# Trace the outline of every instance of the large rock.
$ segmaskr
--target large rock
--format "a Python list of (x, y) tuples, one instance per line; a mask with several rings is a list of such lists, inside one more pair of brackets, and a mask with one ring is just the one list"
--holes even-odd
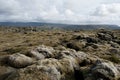
[(45, 56), (37, 51), (38, 50), (31, 50), (28, 55), (31, 57), (32, 57), (38, 60), (46, 58), (45, 57)]
[(36, 48), (36, 49), (39, 53), (43, 54), (46, 58), (48, 58), (52, 57), (52, 55), (54, 51), (55, 50), (51, 47), (46, 46), (42, 45)]
[(105, 40), (110, 41), (114, 39), (115, 37), (113, 33), (113, 32), (105, 30), (100, 30), (97, 34), (98, 38), (102, 40)]
[(88, 43), (98, 43), (99, 41), (99, 39), (94, 37), (87, 37), (86, 40)]
[(63, 60), (59, 61), (55, 59), (43, 59), (45, 60), (40, 60), (35, 64), (31, 66), (25, 67), (27, 68), (20, 69), (18, 70), (18, 74), (15, 75), (20, 75), (11, 79), (13, 80), (71, 80), (69, 79), (74, 80), (74, 74), (73, 76), (74, 72), (74, 69), (72, 65), (72, 64), (73, 63), (68, 60)]
[(92, 70), (92, 74), (95, 79), (96, 80), (118, 80), (119, 76), (119, 74), (120, 74), (118, 70), (113, 64), (113, 63), (106, 61), (101, 61), (100, 60), (96, 61), (96, 64), (92, 67), (91, 72)]
[(73, 39), (79, 40), (84, 39), (88, 37), (89, 37), (89, 35), (84, 33), (80, 34), (73, 34)]
[[(79, 80), (81, 77), (83, 80), (83, 75), (84, 74), (80, 73), (80, 62), (81, 64), (83, 60), (86, 59), (86, 61), (89, 61), (89, 59), (87, 55), (88, 54), (86, 54), (82, 52), (76, 52), (75, 50), (70, 49), (66, 49), (62, 50), (58, 50), (58, 52), (56, 49), (56, 54), (54, 55), (57, 55), (51, 58), (47, 58), (39, 60), (37, 60), (33, 65), (23, 68), (19, 68), (21, 69), (17, 70), (18, 72), (19, 73), (15, 75), (20, 75), (11, 79), (13, 80), (34, 80), (32, 79), (37, 80)], [(87, 66), (87, 63), (86, 64)]]
[(21, 68), (26, 67), (32, 64), (33, 63), (33, 59), (31, 59), (31, 58), (19, 53), (15, 53), (17, 54), (10, 55), (8, 58), (8, 64), (13, 67), (17, 68)]
[(120, 48), (119, 44), (112, 41), (110, 41), (109, 44), (112, 44), (110, 45), (114, 48)]
[[(7, 80), (80, 80), (78, 79), (84, 80), (84, 79), (86, 76), (86, 71), (88, 71), (90, 67), (88, 68), (85, 66), (89, 66), (93, 64), (97, 58), (97, 57), (90, 56), (90, 55), (83, 52), (65, 48), (60, 50), (58, 49), (54, 49), (51, 47), (43, 46), (43, 45), (36, 48), (30, 53), (29, 52), (29, 57), (22, 54), (15, 54), (8, 56), (7, 60), (9, 64), (11, 67), (17, 68), (16, 74), (14, 74), (14, 77), (10, 75), (12, 77), (7, 77), (6, 75)], [(35, 61), (33, 65), (33, 60)], [(31, 59), (34, 58), (36, 59)]]
[(112, 36), (108, 34), (98, 33), (98, 37), (103, 40), (108, 40), (108, 41), (112, 40)]
[(38, 60), (46, 58), (51, 58), (53, 55), (54, 49), (51, 47), (46, 46), (42, 45), (32, 50), (31, 51), (29, 54), (30, 56), (36, 58)]

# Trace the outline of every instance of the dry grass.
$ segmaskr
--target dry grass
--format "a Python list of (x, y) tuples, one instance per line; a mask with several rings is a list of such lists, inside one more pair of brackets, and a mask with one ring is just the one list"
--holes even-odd
[[(77, 50), (86, 51), (84, 52), (88, 53), (99, 56), (99, 57), (103, 57), (107, 55), (106, 52), (111, 46), (111, 45), (107, 43), (109, 42), (104, 41), (104, 44), (98, 43), (97, 44), (98, 46), (96, 46), (96, 43), (94, 44), (90, 44), (92, 43), (88, 44), (88, 42), (86, 45), (86, 40), (84, 39), (76, 40), (75, 37), (77, 35), (84, 35), (84, 36), (86, 35), (91, 37), (95, 37), (96, 35), (97, 30), (85, 31), (84, 30), (78, 31), (71, 31), (55, 30), (44, 30), (33, 32), (29, 31), (23, 32), (14, 32), (10, 31), (6, 32), (7, 31), (0, 30), (0, 55), (7, 55), (17, 53), (19, 52), (24, 54), (37, 46), (42, 45), (42, 44), (48, 46), (56, 47), (63, 46), (70, 48), (72, 48)], [(120, 40), (120, 31), (118, 30), (114, 31), (113, 31), (117, 37), (118, 40)], [(99, 48), (94, 48), (95, 45), (96, 47), (97, 47)], [(70, 43), (70, 45), (67, 44)]]

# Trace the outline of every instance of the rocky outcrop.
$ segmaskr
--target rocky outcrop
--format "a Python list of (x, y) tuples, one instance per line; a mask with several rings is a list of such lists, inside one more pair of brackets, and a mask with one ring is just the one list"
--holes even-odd
[[(50, 47), (42, 45), (41, 45), (32, 50), (27, 54), (26, 55), (18, 53), (16, 54), (10, 55), (6, 57), (8, 65), (4, 68), (5, 71), (0, 72), (0, 80), (2, 79), (3, 80), (80, 80), (78, 79), (85, 80), (118, 80), (119, 78), (119, 72), (120, 74), (119, 66), (116, 67), (113, 63), (108, 61), (102, 60), (99, 58), (95, 56), (87, 54), (83, 52), (74, 50), (72, 49), (62, 48), (61, 50), (57, 48)], [(1, 69), (3, 69), (2, 65), (1, 67), (0, 65)]]

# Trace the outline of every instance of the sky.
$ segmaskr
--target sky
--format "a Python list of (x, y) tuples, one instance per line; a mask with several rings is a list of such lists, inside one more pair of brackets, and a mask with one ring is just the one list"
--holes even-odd
[(57, 23), (75, 24), (116, 24), (120, 25), (120, 0), (0, 0), (0, 22), (40, 22)]

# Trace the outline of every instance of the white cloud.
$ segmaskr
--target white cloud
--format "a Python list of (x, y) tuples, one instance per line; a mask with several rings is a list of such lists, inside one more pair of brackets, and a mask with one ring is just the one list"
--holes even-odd
[(102, 23), (116, 24), (120, 24), (119, 21), (120, 23), (120, 3), (112, 3), (110, 4), (103, 4), (97, 8), (96, 9), (92, 15), (92, 16), (96, 17), (96, 20), (101, 22)]
[[(76, 23), (74, 24), (89, 23), (87, 24), (92, 23), (96, 24), (99, 23), (108, 23), (119, 24), (120, 20), (120, 3), (112, 3), (114, 2), (114, 0), (109, 0), (109, 3), (108, 0), (90, 0), (88, 3), (88, 0), (7, 0), (9, 1), (4, 0), (0, 0), (0, 21), (24, 21), (31, 21), (48, 22), (66, 23)], [(100, 3), (106, 3), (104, 4), (100, 5), (102, 4)], [(115, 1), (117, 2), (117, 1), (120, 2), (118, 0)]]
[(115, 15), (120, 16), (120, 3), (114, 3), (112, 4), (103, 4), (99, 7), (97, 8), (94, 14), (94, 15), (103, 16), (110, 16)]
[[(4, 0), (0, 0), (0, 15), (9, 14), (13, 14), (17, 12), (19, 12), (17, 11), (21, 8), (19, 8), (19, 4), (14, 0), (10, 0), (6, 1)], [(14, 8), (14, 6), (15, 6), (15, 7)]]

